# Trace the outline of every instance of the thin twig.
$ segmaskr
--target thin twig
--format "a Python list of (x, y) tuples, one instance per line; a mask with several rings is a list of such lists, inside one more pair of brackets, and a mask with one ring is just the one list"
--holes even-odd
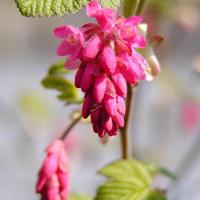
[(129, 147), (128, 142), (129, 144), (128, 137), (128, 127), (130, 119), (130, 115), (132, 110), (132, 104), (133, 98), (135, 95), (135, 93), (136, 87), (132, 87), (129, 83), (128, 86), (128, 90), (126, 102), (126, 108), (125, 123), (124, 127), (120, 129), (121, 133), (121, 138), (122, 154), (122, 158), (124, 159), (128, 159), (129, 157)]
[[(121, 135), (121, 143), (122, 155), (122, 159), (128, 159), (129, 157), (129, 153), (128, 128), (130, 118), (130, 114), (132, 110), (131, 106), (132, 104), (133, 98), (135, 95), (135, 93), (137, 86), (136, 84), (133, 88), (129, 83), (128, 85), (128, 90), (126, 102), (126, 108), (125, 123), (124, 127), (120, 129)], [(142, 10), (143, 10), (146, 0), (124, 0), (124, 13), (125, 17), (128, 17), (133, 13), (137, 15), (140, 15)]]
[(68, 127), (61, 137), (61, 138), (59, 139), (64, 140), (69, 133), (74, 127), (81, 119), (82, 118), (82, 114), (74, 120), (72, 122)]

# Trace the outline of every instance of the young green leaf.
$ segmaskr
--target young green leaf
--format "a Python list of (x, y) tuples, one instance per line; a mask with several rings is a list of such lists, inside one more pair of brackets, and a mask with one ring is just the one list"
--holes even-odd
[(65, 104), (70, 104), (75, 103), (73, 104), (78, 104), (82, 102), (81, 98), (79, 96), (77, 88), (76, 88), (72, 82), (68, 80), (63, 76), (59, 75), (55, 75), (57, 73), (53, 73), (54, 75), (48, 75), (42, 80), (42, 84), (45, 88), (49, 89), (53, 89), (59, 91), (58, 99), (67, 103)]
[(142, 186), (134, 185), (131, 181), (127, 180), (111, 180), (99, 187), (95, 200), (143, 200), (147, 199), (148, 196), (150, 191), (149, 186), (145, 185), (145, 184)]
[(171, 178), (173, 180), (177, 180), (178, 178), (175, 173), (172, 172), (166, 168), (162, 167), (157, 167), (157, 171), (161, 174), (162, 174), (167, 177)]
[(166, 195), (158, 191), (155, 191), (151, 192), (146, 200), (167, 200)]
[(121, 160), (114, 162), (106, 166), (99, 171), (100, 174), (108, 177), (109, 178), (121, 180), (123, 179), (125, 180), (129, 180), (136, 183), (140, 184), (144, 182), (148, 184), (151, 182), (152, 175), (154, 174), (156, 169), (154, 165), (150, 164), (148, 164), (136, 161), (137, 160)]
[(88, 196), (83, 195), (79, 195), (74, 194), (70, 195), (69, 200), (92, 200), (92, 198)]
[(72, 71), (68, 70), (66, 70), (64, 66), (65, 61), (64, 60), (60, 60), (62, 61), (59, 61), (51, 66), (49, 69), (48, 74), (51, 75), (63, 75), (68, 74)]
[(88, 1), (89, 0), (15, 0), (20, 11), (22, 15), (27, 16), (34, 16), (32, 17), (39, 16), (55, 16), (53, 15), (61, 16), (68, 13), (74, 13), (78, 11), (84, 6), (85, 6)]
[[(90, 1), (88, 0), (15, 0), (21, 14), (24, 16), (30, 17), (30, 16), (34, 17), (39, 16), (48, 16), (48, 17), (57, 15), (58, 16), (62, 16), (69, 13), (75, 13), (77, 12)], [(104, 7), (108, 7), (115, 8), (119, 6), (120, 2), (120, 0), (100, 0), (100, 2)]]
[(73, 91), (72, 86), (73, 88), (73, 84), (68, 81), (64, 78), (60, 76), (53, 76), (49, 75), (42, 80), (42, 84), (45, 88), (49, 89), (53, 89), (57, 90), (61, 92), (69, 92)]
[(120, 6), (120, 0), (99, 0), (99, 1), (103, 7), (114, 8), (116, 8)]
[(108, 181), (104, 184), (99, 187), (96, 195), (95, 200), (166, 200), (165, 196), (156, 191), (152, 190), (151, 186), (152, 182), (153, 176), (156, 172), (157, 168), (153, 164), (149, 164), (141, 162), (134, 160), (121, 160), (112, 163), (108, 165), (99, 171), (99, 173), (107, 177)]

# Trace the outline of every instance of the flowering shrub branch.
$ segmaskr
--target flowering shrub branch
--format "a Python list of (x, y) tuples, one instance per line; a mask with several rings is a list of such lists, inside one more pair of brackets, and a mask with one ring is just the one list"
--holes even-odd
[[(52, 66), (48, 72), (48, 74), (42, 81), (43, 86), (49, 89), (56, 89), (59, 93), (58, 98), (68, 104), (75, 103), (82, 104), (82, 114), (75, 118), (63, 134), (60, 139), (55, 141), (50, 144), (46, 151), (46, 157), (40, 171), (36, 187), (36, 192), (41, 194), (41, 200), (86, 200), (91, 198), (74, 195), (69, 195), (69, 185), (67, 157), (64, 147), (63, 141), (72, 129), (81, 119), (90, 117), (94, 132), (101, 138), (116, 136), (120, 130), (122, 153), (122, 160), (117, 161), (108, 165), (99, 171), (100, 174), (107, 177), (107, 181), (98, 188), (94, 200), (119, 200), (123, 199), (140, 200), (166, 200), (166, 195), (151, 186), (155, 173), (162, 173), (169, 176), (170, 173), (152, 164), (144, 163), (131, 159), (129, 151), (128, 127), (132, 110), (131, 106), (134, 98), (137, 87), (140, 81), (146, 80), (148, 81), (152, 80), (154, 75), (158, 75), (160, 71), (160, 65), (146, 37), (146, 29), (141, 26), (142, 18), (139, 16), (145, 4), (146, 0), (124, 0), (124, 16), (119, 16), (117, 10), (110, 8), (119, 7), (121, 1), (117, 0), (51, 0), (28, 1), (26, 0), (16, 0), (19, 9), (23, 16), (51, 16), (56, 15), (60, 16), (70, 12), (74, 13), (79, 10), (85, 5), (88, 17), (95, 18), (96, 23), (87, 23), (78, 28), (70, 25), (66, 25), (58, 27), (53, 31), (55, 36), (60, 40), (60, 44), (57, 50), (57, 55), (66, 57), (65, 61), (60, 62)], [(73, 85), (65, 76), (72, 70), (76, 70), (75, 80)], [(78, 88), (80, 88), (84, 95), (83, 102), (78, 93)]]

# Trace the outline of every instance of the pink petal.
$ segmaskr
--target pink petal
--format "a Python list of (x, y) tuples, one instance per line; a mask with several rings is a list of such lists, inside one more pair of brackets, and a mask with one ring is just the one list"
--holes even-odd
[(60, 153), (60, 149), (63, 149), (64, 148), (64, 144), (62, 140), (56, 140), (54, 141), (47, 147), (46, 151), (48, 154), (52, 153), (59, 154)]
[(96, 19), (99, 24), (100, 24), (103, 31), (112, 31), (113, 27), (114, 28), (116, 16), (117, 13), (116, 10), (110, 9), (108, 8), (106, 9), (107, 8), (103, 9), (102, 10), (98, 16), (96, 16)]
[(124, 99), (120, 96), (118, 96), (117, 99), (117, 109), (120, 114), (124, 116), (126, 111), (126, 108)]
[(113, 123), (113, 127), (111, 131), (108, 132), (109, 136), (116, 136), (118, 133), (118, 129), (115, 123)]
[(117, 113), (112, 117), (114, 122), (120, 127), (122, 127), (120, 128), (124, 127), (124, 117), (119, 113)]
[(79, 32), (79, 28), (78, 30), (77, 28), (67, 25), (58, 27), (56, 29), (55, 28), (53, 32), (55, 36), (61, 39), (67, 39), (67, 37), (71, 34), (79, 34), (80, 30)]
[(97, 24), (91, 23), (88, 23), (84, 24), (81, 28), (81, 30), (84, 36), (85, 40), (88, 40), (100, 31), (101, 31), (99, 25)]
[(51, 175), (54, 174), (58, 166), (58, 155), (54, 153), (55, 154), (51, 154), (47, 156), (44, 162), (42, 169), (43, 173), (48, 177), (49, 177), (53, 176)]
[(104, 48), (101, 55), (101, 66), (105, 72), (110, 73), (108, 74), (113, 74), (115, 71), (117, 62), (115, 53), (113, 49), (111, 47), (107, 46), (105, 47)]
[(81, 61), (76, 59), (74, 60), (69, 57), (68, 58), (65, 63), (64, 65), (66, 69), (71, 70), (76, 69), (80, 66), (81, 62)]
[(113, 122), (111, 117), (109, 117), (104, 124), (104, 128), (107, 129), (105, 130), (109, 132), (112, 131), (113, 127)]
[(134, 71), (132, 67), (126, 62), (125, 63), (119, 62), (118, 65), (119, 68), (125, 78), (129, 83), (134, 84), (137, 82), (136, 76)]
[(60, 56), (65, 56), (69, 54), (71, 49), (71, 44), (70, 46), (66, 40), (63, 40), (60, 44), (58, 48), (57, 49), (57, 55)]
[(46, 157), (42, 167), (40, 171), (38, 180), (36, 186), (36, 192), (40, 193), (45, 185), (48, 179), (56, 172), (58, 165), (58, 156), (55, 154), (51, 154)]
[(114, 84), (118, 94), (121, 96), (126, 96), (127, 94), (127, 83), (124, 77), (120, 71), (117, 71), (116, 73), (112, 75), (112, 80)]
[(114, 116), (116, 112), (117, 103), (115, 98), (107, 97), (106, 96), (104, 103), (105, 108), (107, 112), (110, 116)]
[(90, 111), (92, 102), (92, 99), (90, 94), (87, 94), (85, 97), (82, 108), (82, 115), (84, 119), (85, 117), (85, 119), (90, 115)]
[(49, 188), (47, 192), (47, 199), (50, 200), (61, 200), (59, 193), (59, 188), (57, 187), (51, 187), (53, 188)]
[(79, 58), (80, 57), (80, 53), (82, 49), (82, 45), (77, 37), (77, 39), (74, 38), (73, 40), (77, 40), (78, 41), (74, 41), (74, 43), (67, 40), (64, 40), (62, 41), (57, 49), (57, 55), (60, 56), (64, 56), (68, 55), (73, 59)]
[(63, 190), (63, 188), (68, 188), (69, 186), (69, 174), (68, 173), (64, 173), (60, 172), (56, 175), (58, 175), (58, 178), (60, 186)]
[(97, 103), (101, 103), (104, 97), (105, 92), (106, 88), (107, 79), (104, 75), (100, 75), (102, 76), (96, 77), (93, 89), (93, 96), (95, 100)]
[(103, 129), (102, 129), (98, 131), (98, 135), (101, 139), (102, 138), (106, 135), (106, 131)]
[(130, 17), (126, 20), (127, 25), (128, 24), (129, 24), (133, 26), (135, 26), (139, 25), (142, 21), (142, 17), (140, 16), (132, 16)]
[(130, 57), (132, 53), (132, 51), (130, 45), (125, 41), (121, 39), (117, 38), (115, 40), (115, 48), (116, 54), (127, 53)]
[(100, 36), (96, 35), (90, 40), (85, 48), (84, 55), (86, 59), (93, 59), (97, 56), (99, 52), (102, 47), (102, 38), (101, 40)]
[(87, 15), (91, 17), (95, 17), (97, 21), (101, 26), (102, 30), (106, 31), (106, 30), (108, 31), (112, 29), (115, 23), (115, 20), (117, 12), (115, 10), (111, 9), (102, 8), (100, 4), (95, 0), (96, 1), (91, 1), (87, 6)]
[(132, 51), (132, 55), (128, 60), (128, 61), (130, 65), (134, 71), (136, 75), (138, 80), (144, 80), (146, 79), (145, 70), (144, 70), (147, 66), (148, 68), (148, 64), (142, 56), (135, 51)]
[(40, 171), (39, 177), (36, 184), (36, 190), (35, 188), (36, 193), (41, 193), (45, 185), (48, 180), (48, 178), (43, 171)]
[(81, 87), (81, 83), (82, 77), (84, 70), (81, 66), (76, 73), (75, 78), (75, 85), (78, 89), (79, 88)]
[(146, 42), (144, 37), (138, 34), (137, 34), (134, 39), (133, 42), (133, 43), (132, 47), (137, 48), (145, 48), (146, 46)]
[(93, 129), (95, 133), (98, 133), (100, 131), (101, 127), (99, 123), (100, 114), (101, 110), (100, 108), (95, 108), (95, 109), (91, 111), (91, 116), (90, 114), (91, 118), (91, 121), (93, 125)]
[(94, 70), (96, 66), (95, 64), (90, 63), (88, 64), (87, 65), (83, 73), (81, 84), (81, 90), (84, 92), (86, 92), (92, 85), (94, 81)]
[(60, 191), (60, 194), (61, 200), (68, 200), (68, 193), (69, 193), (68, 189), (64, 189)]
[(108, 96), (112, 97), (116, 97), (116, 90), (114, 85), (112, 81), (108, 78), (107, 77), (106, 89), (105, 94)]
[(91, 17), (95, 16), (98, 12), (99, 11), (101, 10), (101, 6), (98, 2), (97, 0), (95, 0), (91, 1), (91, 2), (87, 4), (86, 9), (87, 14), (90, 18)]
[(58, 165), (58, 170), (61, 172), (68, 173), (68, 161), (66, 153), (64, 148), (62, 149), (60, 150), (62, 150), (60, 154), (60, 157)]

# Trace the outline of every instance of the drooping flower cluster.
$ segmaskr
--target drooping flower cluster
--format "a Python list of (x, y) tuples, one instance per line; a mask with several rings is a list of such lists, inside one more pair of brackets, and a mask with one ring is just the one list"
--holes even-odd
[(65, 200), (67, 199), (69, 186), (68, 179), (68, 170), (67, 166), (68, 166), (63, 142), (61, 140), (57, 140), (50, 144), (46, 151), (47, 155), (45, 159), (41, 169), (39, 173), (39, 177), (36, 186), (36, 192), (41, 194), (42, 200)]
[(148, 77), (147, 72), (148, 64), (141, 55), (136, 52), (136, 48), (145, 48), (145, 40), (138, 30), (138, 26), (141, 22), (141, 17), (133, 16), (127, 19), (121, 16), (118, 16), (116, 11), (108, 8), (102, 8), (100, 4), (96, 1), (91, 1), (87, 6), (87, 15), (96, 19), (97, 23), (89, 23), (85, 24), (80, 28), (76, 28), (68, 25), (59, 27), (54, 30), (55, 36), (63, 40), (57, 50), (57, 54), (61, 56), (68, 56), (65, 66), (68, 69), (74, 69), (78, 68), (75, 79), (75, 85), (85, 93), (85, 97), (82, 110), (83, 117), (86, 118), (90, 115), (93, 126), (93, 130), (101, 137), (105, 136), (106, 133), (111, 136), (116, 135), (118, 128), (124, 126), (125, 106), (124, 98), (126, 97), (127, 91), (127, 82), (131, 84), (135, 84), (140, 80), (144, 80)]

